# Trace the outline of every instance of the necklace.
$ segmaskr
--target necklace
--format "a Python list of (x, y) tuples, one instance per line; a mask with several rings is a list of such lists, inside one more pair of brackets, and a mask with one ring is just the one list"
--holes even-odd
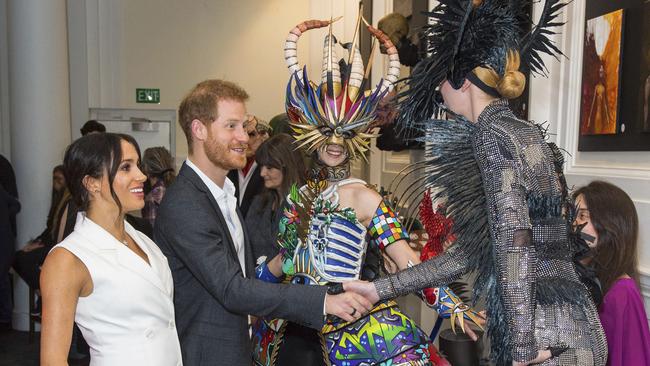
[(125, 238), (127, 238), (127, 234), (125, 234), (123, 238), (125, 239), (120, 240), (121, 243), (127, 247), (129, 246), (128, 240)]

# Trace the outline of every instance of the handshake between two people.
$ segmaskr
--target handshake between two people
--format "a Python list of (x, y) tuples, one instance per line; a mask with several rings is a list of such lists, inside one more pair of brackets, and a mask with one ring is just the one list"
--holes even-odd
[[(344, 282), (343, 284), (330, 288), (326, 301), (326, 310), (327, 314), (338, 317), (348, 322), (353, 322), (368, 314), (379, 300), (379, 296), (373, 283), (359, 280)], [(452, 319), (460, 326), (464, 333), (468, 335), (472, 340), (477, 341), (478, 337), (472, 328), (468, 326), (464, 319), (464, 315), (460, 314)], [(485, 312), (480, 312), (472, 319), (479, 327), (483, 328), (486, 322)]]

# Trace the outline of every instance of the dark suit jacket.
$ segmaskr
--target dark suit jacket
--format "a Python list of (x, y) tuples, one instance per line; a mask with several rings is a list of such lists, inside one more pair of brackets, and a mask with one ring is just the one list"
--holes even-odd
[[(167, 257), (173, 275), (175, 290), (174, 298), (176, 322), (185, 366), (206, 365), (251, 365), (252, 359), (246, 314), (285, 318), (319, 330), (324, 322), (322, 311), (326, 289), (319, 286), (284, 285), (267, 283), (243, 276), (232, 239), (219, 206), (207, 187), (200, 178), (191, 168), (184, 164), (174, 184), (168, 189), (159, 209), (154, 229), (155, 241)], [(248, 235), (245, 233), (245, 253), (246, 271), (250, 277), (254, 277), (253, 260)]]
[[(240, 204), (239, 207), (243, 216), (246, 217), (247, 214), (254, 197), (260, 194), (264, 188), (264, 183), (263, 179), (260, 175), (261, 168), (258, 164), (255, 169), (251, 173), (252, 175), (247, 186)], [(238, 170), (230, 170), (227, 176), (234, 184), (235, 188), (235, 196), (239, 199), (241, 193), (239, 190), (239, 174)]]

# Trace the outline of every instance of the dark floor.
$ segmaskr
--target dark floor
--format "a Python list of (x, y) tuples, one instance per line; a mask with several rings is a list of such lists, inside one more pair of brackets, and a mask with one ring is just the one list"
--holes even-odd
[[(28, 340), (28, 332), (10, 330), (12, 331), (2, 330), (0, 333), (0, 366), (39, 366), (40, 345), (40, 333), (36, 333), (34, 337), (34, 341), (30, 344)], [(69, 359), (69, 365), (80, 365), (87, 366), (89, 359), (74, 362)]]
[(12, 330), (10, 331), (4, 330), (0, 332), (0, 366), (37, 366), (39, 363), (39, 334), (37, 332), (33, 343), (29, 345), (28, 338), (28, 332), (24, 332)]

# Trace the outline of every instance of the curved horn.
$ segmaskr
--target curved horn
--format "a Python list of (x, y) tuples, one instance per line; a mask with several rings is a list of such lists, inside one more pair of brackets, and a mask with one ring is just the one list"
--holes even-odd
[(348, 95), (351, 100), (355, 100), (363, 81), (364, 75), (364, 67), (362, 57), (358, 45), (349, 51), (353, 53), (349, 79), (348, 84)]
[[(330, 35), (326, 35), (324, 42), (323, 51), (322, 76), (322, 82), (326, 84), (327, 80), (328, 66), (331, 52), (331, 60), (337, 60), (337, 55), (335, 49), (332, 47), (330, 47), (329, 41), (332, 37), (335, 43), (335, 38), (332, 36), (330, 39)], [(332, 79), (334, 83), (340, 83), (341, 81), (339, 65), (337, 61), (333, 61), (331, 65), (332, 65)]]
[[(323, 49), (322, 78), (322, 85), (326, 85), (327, 94), (336, 97), (339, 95), (341, 88), (341, 76), (336, 52), (333, 46), (336, 42), (336, 38), (331, 33), (331, 24), (330, 26), (330, 32), (325, 38)], [(332, 89), (332, 95), (329, 91), (330, 86)], [(328, 82), (328, 77), (331, 79)], [(333, 107), (336, 111), (336, 106)]]
[(382, 83), (377, 86), (382, 91), (386, 88), (391, 91), (400, 74), (400, 68), (401, 68), (399, 60), (398, 51), (391, 41), (388, 36), (378, 29), (369, 24), (364, 18), (363, 20), (370, 33), (378, 39), (385, 48), (389, 58), (388, 71), (386, 75), (382, 80)]
[(321, 28), (327, 26), (341, 18), (339, 17), (332, 20), (307, 20), (295, 26), (289, 33), (286, 39), (284, 50), (286, 63), (290, 73), (293, 74), (298, 72), (299, 77), (302, 77), (299, 72), (300, 68), (297, 56), (297, 41), (303, 33), (311, 29)]

